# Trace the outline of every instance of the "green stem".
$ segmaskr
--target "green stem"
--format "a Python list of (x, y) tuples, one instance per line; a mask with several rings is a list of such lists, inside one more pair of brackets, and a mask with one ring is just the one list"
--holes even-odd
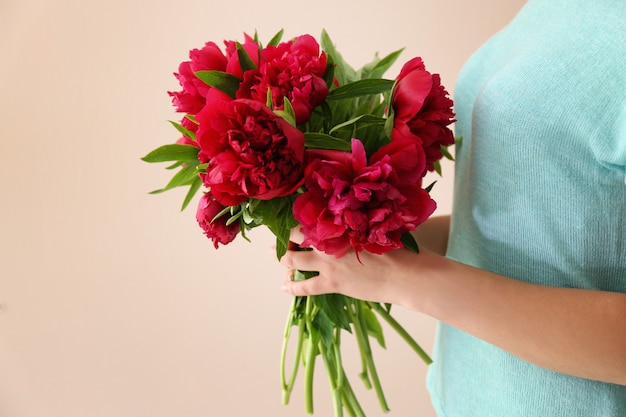
[(297, 298), (294, 296), (287, 321), (284, 334), (281, 354), (280, 365), (281, 379), (283, 394), (282, 399), (284, 406), (289, 403), (291, 393), (293, 389), (300, 363), (304, 338), (304, 321), (301, 319), (298, 326), (299, 330), (294, 359), (294, 365), (288, 382), (286, 379), (285, 370), (286, 355), (288, 342), (291, 334), (291, 329), (294, 324), (293, 320), (295, 319), (296, 314)]
[(373, 387), (372, 386), (367, 368), (367, 363), (363, 354), (361, 356), (362, 370), (359, 376), (363, 383), (366, 389), (369, 390)]
[(308, 349), (305, 363), (304, 364), (305, 370), (304, 393), (305, 411), (309, 414), (314, 414), (313, 397), (313, 377), (316, 357), (318, 353), (317, 347), (318, 343), (318, 332), (314, 328), (312, 323), (313, 319), (312, 315), (313, 303), (311, 297), (307, 297), (306, 301), (305, 314), (304, 319), (309, 338), (307, 347)]
[(372, 355), (371, 346), (369, 342), (365, 323), (360, 310), (363, 308), (361, 301), (354, 300), (355, 313), (351, 308), (347, 309), (352, 321), (353, 322), (356, 336), (362, 357), (365, 361), (368, 370), (371, 376), (372, 383), (377, 395), (381, 409), (385, 412), (389, 411), (389, 408), (385, 398), (375, 364)]
[(343, 396), (344, 404), (346, 404), (346, 409), (351, 417), (366, 417), (364, 412), (354, 393), (350, 384), (344, 372), (344, 379)]
[[(363, 344), (360, 337), (360, 323), (356, 317), (352, 310), (351, 304), (347, 304), (347, 310), (350, 321), (352, 322), (355, 328), (355, 335), (360, 353), (362, 366), (362, 371), (359, 375), (365, 386), (368, 391), (372, 387), (368, 371), (366, 357), (367, 353)], [(357, 302), (355, 299), (353, 302)]]
[[(334, 417), (343, 417), (342, 390), (341, 392), (342, 387), (339, 386), (339, 378), (337, 374), (342, 374), (343, 370), (336, 361), (334, 346), (331, 346), (332, 352), (329, 352), (322, 340), (319, 343), (319, 348), (326, 367), (333, 403)], [(333, 355), (333, 358), (329, 357), (329, 353)]]
[(432, 363), (432, 359), (398, 322), (390, 315), (388, 311), (383, 308), (379, 303), (368, 302), (367, 304), (381, 316), (411, 347), (420, 357), (428, 366)]
[(336, 368), (338, 371), (336, 376), (337, 378), (337, 389), (342, 392), (345, 379), (345, 374), (341, 354), (340, 348), (341, 340), (341, 329), (337, 328), (335, 331), (335, 336), (333, 346), (333, 352), (336, 363)]
[(385, 398), (375, 364), (374, 362), (367, 332), (367, 326), (364, 320), (364, 317), (360, 309), (366, 307), (364, 302), (358, 301), (357, 303), (358, 313), (357, 318), (360, 322), (362, 337), (365, 343), (368, 354), (366, 357), (366, 362), (372, 377), (373, 385), (379, 399), (381, 408), (384, 412), (388, 412), (389, 408)]

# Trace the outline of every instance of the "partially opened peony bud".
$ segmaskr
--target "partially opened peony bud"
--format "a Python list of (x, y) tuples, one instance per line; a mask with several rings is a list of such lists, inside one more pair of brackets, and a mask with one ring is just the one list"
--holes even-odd
[(423, 175), (428, 171), (433, 171), (435, 162), (442, 158), (441, 146), (446, 147), (454, 144), (454, 134), (448, 126), (454, 122), (453, 101), (449, 98), (446, 89), (441, 85), (439, 75), (426, 71), (421, 58), (414, 58), (404, 65), (397, 79), (397, 83), (393, 93), (394, 124), (392, 136), (394, 141), (401, 138), (414, 140), (421, 146), (426, 157), (426, 165)]
[(219, 244), (225, 245), (233, 241), (239, 232), (240, 228), (239, 222), (236, 221), (229, 225), (225, 225), (229, 216), (223, 216), (213, 220), (217, 214), (221, 212), (226, 207), (221, 204), (212, 196), (210, 192), (206, 192), (201, 198), (198, 205), (196, 216), (198, 223), (203, 230), (206, 236), (213, 241), (214, 246), (217, 250)]

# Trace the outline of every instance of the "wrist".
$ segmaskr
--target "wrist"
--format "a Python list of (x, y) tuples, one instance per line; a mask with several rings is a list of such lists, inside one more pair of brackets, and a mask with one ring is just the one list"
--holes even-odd
[(437, 281), (445, 277), (446, 273), (451, 267), (451, 260), (430, 250), (420, 246), (420, 252), (416, 253), (408, 250), (402, 250), (404, 259), (401, 263), (408, 266), (406, 269), (395, 268), (396, 271), (406, 271), (397, 275), (397, 280), (392, 281), (394, 303), (414, 311), (432, 316), (436, 310), (435, 308), (437, 303), (433, 298), (439, 294)]

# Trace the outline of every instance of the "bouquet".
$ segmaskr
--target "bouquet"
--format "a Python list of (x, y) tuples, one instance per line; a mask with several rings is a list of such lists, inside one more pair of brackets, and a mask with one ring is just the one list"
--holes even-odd
[[(224, 50), (212, 41), (190, 52), (190, 60), (181, 63), (176, 76), (183, 90), (169, 93), (177, 112), (185, 114), (179, 122), (171, 122), (181, 135), (177, 142), (158, 147), (142, 159), (148, 162), (170, 162), (168, 169), (175, 170), (170, 182), (154, 194), (178, 187), (189, 187), (182, 206), (183, 210), (202, 187), (196, 214), (197, 221), (216, 249), (255, 228), (264, 224), (276, 237), (276, 254), (279, 259), (290, 246), (290, 230), (299, 225), (305, 237), (300, 249), (314, 248), (336, 256), (358, 256), (363, 250), (378, 254), (404, 247), (419, 251), (411, 232), (434, 212), (436, 206), (422, 180), (430, 170), (440, 173), (440, 158), (452, 158), (446, 149), (455, 142), (449, 125), (454, 122), (452, 102), (438, 75), (428, 72), (419, 56), (405, 63), (396, 79), (382, 78), (403, 51), (398, 50), (355, 70), (343, 59), (324, 30), (319, 41), (307, 34), (282, 41), (282, 30), (264, 46), (256, 36), (244, 35), (244, 42), (224, 41)], [(362, 360), (361, 379), (368, 388), (374, 387), (382, 410), (389, 411), (372, 356), (370, 338), (384, 347), (385, 343), (380, 318), (393, 327), (427, 364), (431, 359), (390, 313), (390, 305), (368, 302), (337, 294), (294, 298), (287, 320), (280, 364), (284, 404), (288, 403), (300, 367), (304, 373), (305, 410), (313, 414), (312, 385), (315, 361), (320, 357), (327, 370), (335, 415), (365, 416), (342, 364), (341, 338), (344, 331), (356, 337)], [(292, 369), (287, 372), (287, 348), (294, 329), (296, 334)], [(296, 271), (293, 279), (306, 279), (315, 275), (314, 271)]]

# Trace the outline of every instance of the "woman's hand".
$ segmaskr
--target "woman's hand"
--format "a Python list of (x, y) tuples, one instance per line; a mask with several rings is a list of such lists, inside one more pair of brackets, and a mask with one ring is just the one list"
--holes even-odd
[[(281, 260), (281, 264), (290, 269), (282, 288), (286, 292), (297, 296), (316, 295), (330, 293), (338, 293), (363, 300), (399, 304), (412, 308), (410, 300), (406, 296), (405, 290), (416, 285), (419, 279), (419, 268), (418, 263), (422, 264), (433, 255), (422, 252), (418, 254), (406, 249), (395, 250), (381, 255), (371, 253), (364, 251), (357, 256), (355, 252), (351, 251), (339, 258), (314, 249), (305, 251), (295, 250), (288, 250)], [(293, 273), (295, 269), (303, 271), (317, 271), (320, 275), (301, 281), (293, 281)], [(303, 237), (298, 229), (294, 229), (290, 238), (296, 244), (302, 243)]]

